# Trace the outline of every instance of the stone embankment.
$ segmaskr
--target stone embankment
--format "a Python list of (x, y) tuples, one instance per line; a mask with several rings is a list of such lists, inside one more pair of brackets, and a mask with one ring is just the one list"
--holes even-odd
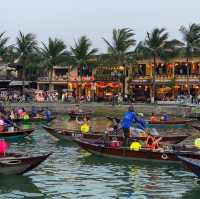
[[(162, 105), (142, 104), (134, 104), (135, 110), (138, 112), (142, 112), (146, 115), (151, 115), (152, 111), (153, 112), (157, 114), (167, 113), (170, 115), (172, 115), (180, 117), (184, 117), (190, 114), (191, 112), (191, 107), (176, 105)], [(95, 115), (102, 116), (108, 115), (112, 116), (114, 115), (119, 117), (128, 109), (128, 105), (117, 105), (113, 106), (109, 104), (101, 103), (85, 103), (87, 104), (82, 104), (80, 105), (83, 110), (91, 110), (93, 111)], [(15, 103), (7, 104), (5, 105), (7, 109), (10, 109), (19, 107), (23, 107), (27, 110), (31, 110), (31, 107), (34, 106), (40, 108), (44, 108), (48, 107), (53, 113), (60, 114), (58, 113), (64, 114), (68, 112), (66, 111), (73, 109), (75, 106), (75, 104), (61, 103), (36, 103), (33, 102), (29, 103)]]

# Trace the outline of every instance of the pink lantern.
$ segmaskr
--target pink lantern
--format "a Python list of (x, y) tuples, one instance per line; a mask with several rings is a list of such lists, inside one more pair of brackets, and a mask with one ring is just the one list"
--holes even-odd
[(4, 140), (0, 140), (0, 152), (1, 154), (6, 152), (8, 148), (8, 145), (6, 141)]

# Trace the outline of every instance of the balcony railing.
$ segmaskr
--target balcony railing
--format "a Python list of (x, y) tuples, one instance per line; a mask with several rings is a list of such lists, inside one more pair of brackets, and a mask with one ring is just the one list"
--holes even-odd
[(121, 81), (122, 80), (122, 76), (115, 75), (115, 76), (108, 74), (96, 74), (94, 77), (96, 81)]
[[(53, 81), (67, 81), (69, 78), (66, 76), (54, 76), (52, 80)], [(47, 77), (40, 77), (36, 80), (41, 81), (43, 81), (48, 82), (49, 80), (49, 78)]]

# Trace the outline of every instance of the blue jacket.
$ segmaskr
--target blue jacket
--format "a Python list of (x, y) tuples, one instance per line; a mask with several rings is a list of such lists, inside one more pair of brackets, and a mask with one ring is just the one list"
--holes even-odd
[(136, 113), (134, 112), (126, 112), (122, 120), (121, 127), (124, 128), (130, 128), (132, 124), (133, 123), (137, 121)]
[(143, 130), (147, 129), (146, 128), (146, 123), (144, 117), (140, 117), (142, 118), (138, 119), (136, 128)]
[(47, 110), (44, 112), (44, 115), (48, 121), (50, 121), (52, 117), (51, 111)]

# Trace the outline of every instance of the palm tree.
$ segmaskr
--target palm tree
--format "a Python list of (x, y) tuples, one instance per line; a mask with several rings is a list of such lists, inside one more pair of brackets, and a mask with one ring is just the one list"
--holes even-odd
[(116, 64), (124, 66), (122, 77), (123, 85), (123, 97), (125, 94), (126, 83), (125, 78), (125, 64), (128, 63), (128, 54), (130, 53), (129, 51), (131, 47), (135, 46), (136, 42), (137, 41), (133, 38), (135, 35), (132, 29), (128, 28), (124, 28), (120, 29), (113, 29), (112, 40), (111, 42), (110, 42), (104, 38), (103, 39), (107, 45), (108, 47), (108, 53), (116, 60)]
[[(98, 51), (98, 49), (96, 48), (92, 48), (92, 44), (90, 40), (85, 36), (83, 36), (79, 38), (77, 42), (75, 39), (75, 43), (74, 47), (71, 47), (71, 51), (73, 56), (74, 56), (76, 65), (78, 65), (81, 69), (80, 76), (82, 76), (82, 71), (82, 67), (88, 65), (88, 64), (91, 60), (89, 59), (93, 58)], [(77, 97), (76, 99), (79, 103), (79, 89), (77, 89), (77, 93), (76, 95)], [(78, 88), (78, 85), (77, 86)]]
[(77, 64), (81, 66), (82, 65), (87, 65), (89, 61), (98, 51), (98, 49), (96, 48), (92, 48), (92, 44), (90, 40), (85, 36), (83, 36), (79, 38), (77, 42), (76, 40), (75, 43), (74, 47), (71, 47), (71, 51), (73, 56), (74, 56), (75, 59)]
[(5, 32), (1, 32), (3, 33), (0, 33), (0, 56), (2, 60), (5, 60), (7, 56), (8, 52), (8, 50), (10, 46), (7, 45), (9, 38), (10, 37), (5, 37)]
[(44, 59), (44, 64), (47, 69), (49, 72), (49, 78), (50, 76), (49, 83), (49, 90), (52, 91), (53, 89), (52, 83), (53, 73), (53, 68), (54, 66), (63, 64), (66, 60), (68, 54), (69, 56), (69, 53), (67, 52), (65, 43), (61, 40), (56, 38), (55, 39), (49, 38), (48, 43), (48, 45), (44, 45), (46, 44), (42, 43), (43, 46), (42, 51), (42, 55)]
[(152, 86), (152, 102), (154, 102), (155, 98), (155, 90), (156, 86), (155, 77), (155, 70), (157, 63), (156, 59), (158, 58), (162, 58), (172, 53), (177, 49), (182, 46), (182, 43), (177, 40), (169, 40), (169, 35), (164, 28), (158, 29), (160, 28), (154, 28), (151, 33), (147, 32), (146, 38), (144, 42), (140, 43), (140, 50), (142, 51), (147, 55), (153, 57), (153, 68), (152, 73), (153, 77)]
[(186, 57), (187, 67), (187, 81), (188, 95), (190, 95), (189, 78), (189, 60), (195, 53), (199, 52), (200, 48), (200, 25), (198, 24), (190, 24), (188, 28), (184, 26), (181, 26), (180, 28), (180, 32), (182, 33), (184, 44), (184, 46), (183, 50)]
[(118, 65), (124, 65), (126, 60), (126, 56), (131, 47), (132, 47), (136, 44), (136, 40), (133, 38), (135, 35), (131, 29), (127, 28), (123, 28), (121, 29), (113, 29), (112, 41), (110, 42), (104, 38), (103, 39), (107, 45), (108, 47), (108, 53), (112, 55), (116, 60)]
[(22, 77), (23, 85), (22, 90), (24, 94), (25, 82), (25, 72), (26, 68), (31, 62), (32, 57), (37, 53), (38, 48), (38, 44), (35, 35), (31, 33), (25, 34), (20, 31), (18, 36), (16, 39), (16, 49), (18, 56), (17, 61), (22, 67)]

